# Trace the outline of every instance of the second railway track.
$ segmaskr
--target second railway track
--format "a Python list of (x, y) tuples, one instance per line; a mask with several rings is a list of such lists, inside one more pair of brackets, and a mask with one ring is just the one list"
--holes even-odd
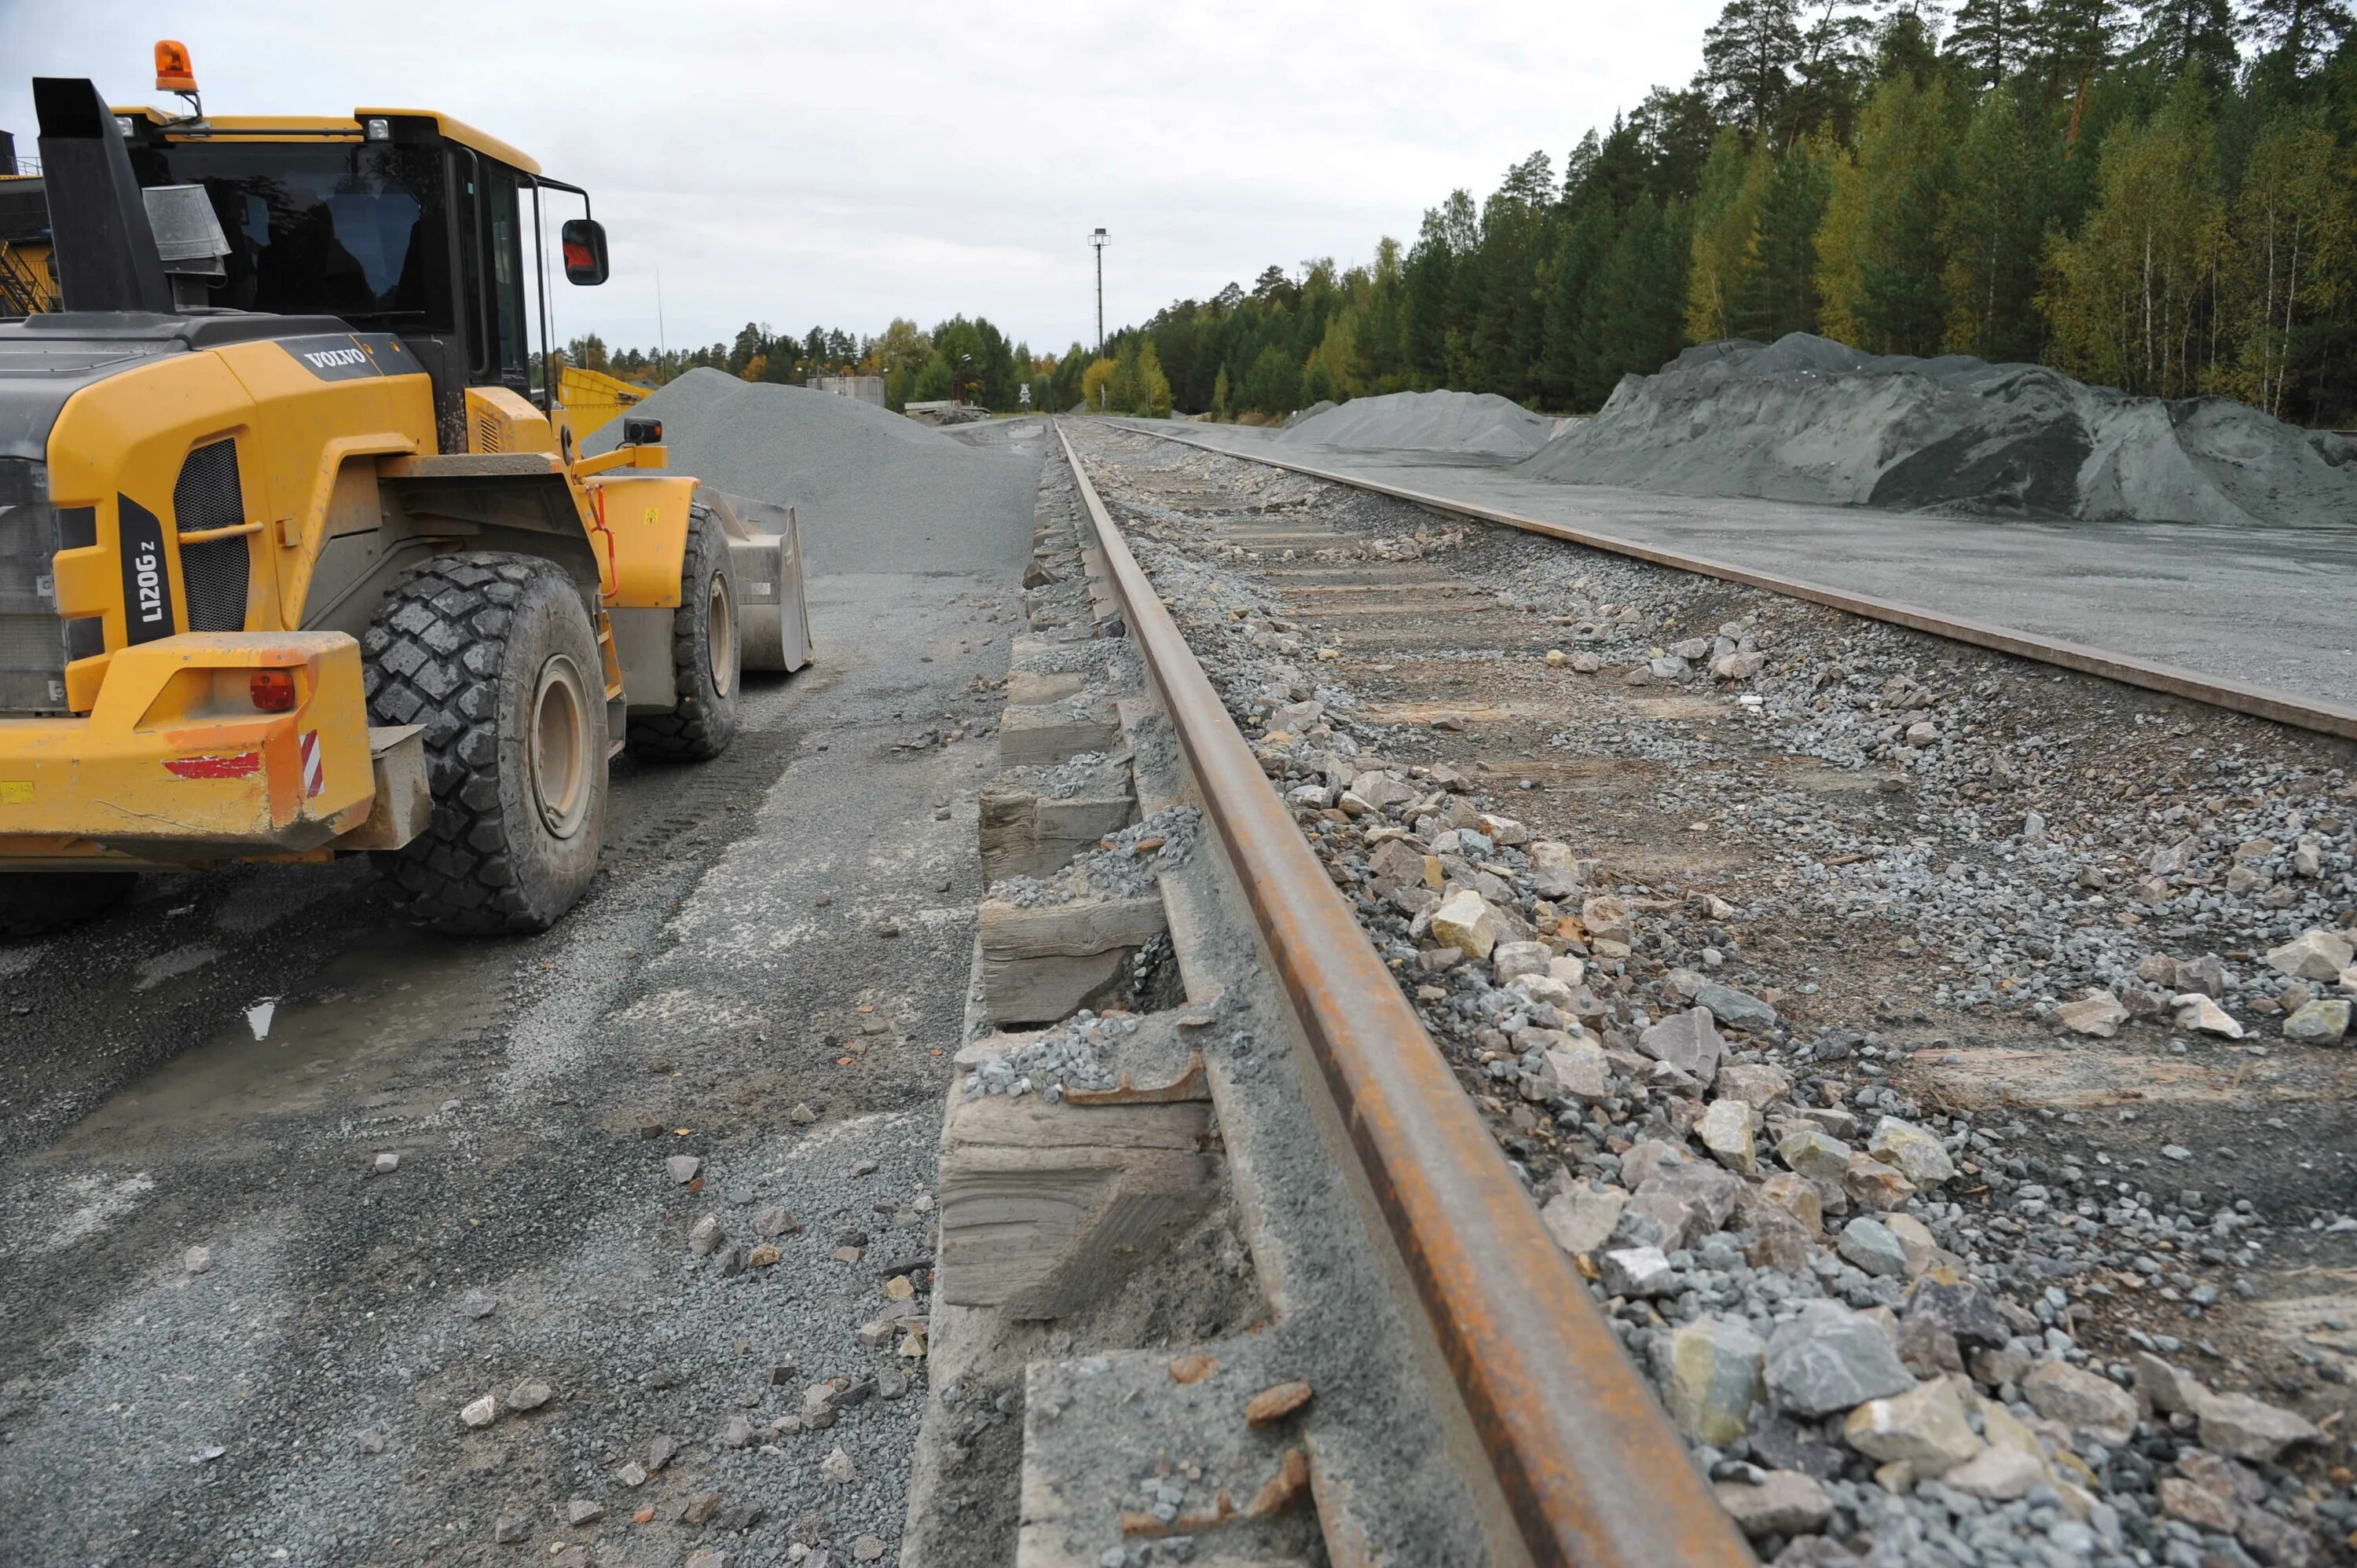
[[(1064, 421), (1083, 504), (1102, 496), (1095, 613), (1129, 635), (1174, 725), (1184, 792), (1246, 879), (1292, 859), (1358, 929), (1329, 957), (1361, 991), (1322, 993), (1301, 888), (1250, 887), (1254, 920), (1349, 1133), (1364, 1208), (1389, 1235), (1434, 1363), (1424, 1382), (1475, 1446), (1435, 1445), (1490, 1477), (1449, 1494), (1490, 1520), (1475, 1555), (1579, 1562), (1717, 1561), (1737, 1549), (1694, 1520), (1700, 1477), (1763, 1555), (1798, 1563), (2322, 1561), (2355, 1526), (2341, 1443), (2357, 1316), (2348, 940), (2357, 908), (2348, 743), (1655, 564), (1532, 537), (1092, 421)], [(1382, 1515), (1318, 1498), (1335, 1560), (1410, 1561), (1331, 1526)], [(1330, 1413), (1337, 1498), (1349, 1498), (1348, 1396)], [(1695, 1466), (1628, 1462), (1674, 1425)], [(1553, 1384), (1499, 1375), (1551, 1344)], [(1441, 1227), (1476, 1224), (1468, 1192), (1493, 1205), (1488, 1235), (1448, 1240)], [(1549, 1445), (1550, 1400), (1592, 1410)], [(1663, 1405), (1615, 1403), (1637, 1368)]]

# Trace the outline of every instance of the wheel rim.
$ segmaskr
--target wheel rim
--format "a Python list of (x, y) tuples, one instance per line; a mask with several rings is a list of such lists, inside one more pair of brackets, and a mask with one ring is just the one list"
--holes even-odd
[(544, 824), (554, 838), (570, 839), (587, 820), (594, 790), (588, 703), (580, 671), (573, 660), (559, 653), (543, 665), (530, 711), (529, 752), (534, 800)]
[(715, 572), (710, 580), (707, 602), (707, 656), (713, 689), (717, 695), (725, 698), (731, 693), (737, 662), (733, 609), (725, 575)]

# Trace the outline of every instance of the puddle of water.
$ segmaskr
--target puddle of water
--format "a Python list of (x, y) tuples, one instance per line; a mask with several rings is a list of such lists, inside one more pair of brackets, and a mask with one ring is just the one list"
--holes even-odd
[[(502, 944), (457, 942), (402, 927), (347, 949), (319, 972), (313, 993), (304, 999), (266, 998), (226, 1021), (204, 1041), (113, 1095), (81, 1124), (70, 1142), (85, 1156), (101, 1145), (115, 1155), (145, 1143), (185, 1142), (266, 1117), (314, 1111), (383, 1089), (403, 1059), (416, 1050), (473, 1035), (497, 1022), (514, 959)], [(443, 1096), (430, 1086), (418, 1091), (428, 1108)]]

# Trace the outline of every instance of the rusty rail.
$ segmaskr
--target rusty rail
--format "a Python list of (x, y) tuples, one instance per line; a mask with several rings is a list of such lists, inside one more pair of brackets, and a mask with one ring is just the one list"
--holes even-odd
[(1662, 548), (1456, 499), (1126, 423), (1121, 427), (1192, 448), (1401, 499), (1432, 510), (1563, 540), (1579, 545), (1770, 591), (1982, 648), (2337, 737), (2357, 740), (2357, 706), (2293, 693), (1967, 618), (1940, 615), (1922, 608)]
[(1105, 510), (1068, 437), (1058, 432), (1138, 645), (1291, 1001), (1533, 1559), (1544, 1568), (1731, 1568), (1755, 1560), (1690, 1463), (1682, 1444), (1575, 1273), (1288, 813)]

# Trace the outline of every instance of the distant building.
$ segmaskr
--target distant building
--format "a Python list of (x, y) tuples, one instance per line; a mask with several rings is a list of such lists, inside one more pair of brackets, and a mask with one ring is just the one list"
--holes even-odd
[(886, 404), (885, 378), (872, 376), (812, 376), (806, 381), (807, 388), (867, 403), (881, 408)]

